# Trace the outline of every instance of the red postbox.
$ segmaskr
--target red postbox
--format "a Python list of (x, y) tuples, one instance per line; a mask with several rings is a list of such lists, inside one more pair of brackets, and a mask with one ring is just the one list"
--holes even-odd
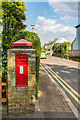
[[(31, 43), (26, 40), (22, 39), (17, 41), (13, 43), (12, 44), (13, 48), (8, 50), (7, 52), (8, 60), (8, 90), (8, 113), (11, 115), (13, 115), (13, 112), (15, 117), (15, 115), (18, 116), (20, 114), (25, 114), (23, 113), (27, 114), (30, 113), (35, 112), (35, 90), (36, 74), (36, 52), (33, 48), (32, 50), (32, 43)], [(33, 72), (34, 70), (34, 74)], [(19, 107), (16, 107), (17, 106)]]
[[(15, 77), (16, 81), (15, 84), (16, 82), (16, 87), (24, 87), (28, 86), (28, 55), (26, 54), (16, 54), (15, 57)], [(13, 47), (18, 47), (16, 48), (21, 47), (32, 47), (32, 43), (27, 41), (27, 40), (22, 39), (20, 40), (19, 40), (13, 43), (12, 44)]]
[(15, 57), (15, 73), (16, 83), (16, 87), (24, 87), (28, 86), (28, 56), (24, 54), (16, 54)]

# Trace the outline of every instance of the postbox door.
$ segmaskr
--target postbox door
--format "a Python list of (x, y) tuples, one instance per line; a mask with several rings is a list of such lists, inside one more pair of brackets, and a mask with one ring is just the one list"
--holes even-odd
[(16, 87), (24, 87), (28, 86), (28, 59), (27, 55), (21, 55), (17, 54), (16, 56), (15, 54), (15, 65), (16, 63), (15, 67), (16, 81)]

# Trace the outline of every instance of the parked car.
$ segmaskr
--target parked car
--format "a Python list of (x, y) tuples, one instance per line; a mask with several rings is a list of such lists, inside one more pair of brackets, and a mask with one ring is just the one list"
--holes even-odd
[(41, 51), (41, 58), (45, 58), (46, 59), (47, 58), (47, 54), (46, 51), (42, 50), (44, 51)]

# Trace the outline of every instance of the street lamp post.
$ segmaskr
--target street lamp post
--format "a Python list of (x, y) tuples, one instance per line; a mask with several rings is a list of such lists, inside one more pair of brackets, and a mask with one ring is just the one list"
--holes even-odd
[(31, 25), (32, 29), (32, 33), (33, 32), (35, 25)]

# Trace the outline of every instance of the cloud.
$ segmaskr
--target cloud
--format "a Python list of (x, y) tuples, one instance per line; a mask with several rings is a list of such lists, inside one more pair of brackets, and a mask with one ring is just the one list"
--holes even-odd
[(56, 23), (56, 21), (52, 19), (46, 19), (45, 17), (39, 16), (38, 15), (37, 23), (40, 23), (46, 26), (51, 25)]
[(35, 32), (40, 36), (42, 44), (45, 44), (43, 43), (47, 42), (51, 40), (54, 40), (56, 36), (57, 37), (61, 37), (59, 36), (66, 37), (64, 38), (70, 41), (70, 42), (74, 40), (75, 36), (75, 28), (74, 28), (67, 26), (66, 26), (62, 24), (59, 24), (55, 21), (57, 20), (51, 19), (46, 19), (45, 17), (39, 16), (38, 16), (36, 24), (37, 24), (36, 27), (36, 28)]
[(65, 2), (79, 2), (80, 0), (47, 0), (50, 2), (62, 2), (60, 3)]
[(74, 18), (72, 18), (69, 16), (63, 16), (65, 17), (60, 17), (61, 20), (68, 20), (73, 19), (74, 21)]
[[(50, 0), (50, 2), (79, 2), (80, 0)], [(48, 0), (22, 0), (25, 2), (48, 2)], [(11, 0), (14, 1), (16, 0)], [(7, 0), (3, 0), (5, 1)]]
[(61, 16), (62, 14), (63, 19), (66, 19), (64, 18), (68, 19), (72, 18), (70, 19), (77, 18), (78, 18), (78, 3), (76, 2), (67, 2), (69, 1), (66, 2), (62, 1), (64, 2), (60, 2), (60, 0), (55, 0), (53, 3), (53, 0), (48, 0), (49, 5), (53, 8), (54, 12), (59, 13)]

